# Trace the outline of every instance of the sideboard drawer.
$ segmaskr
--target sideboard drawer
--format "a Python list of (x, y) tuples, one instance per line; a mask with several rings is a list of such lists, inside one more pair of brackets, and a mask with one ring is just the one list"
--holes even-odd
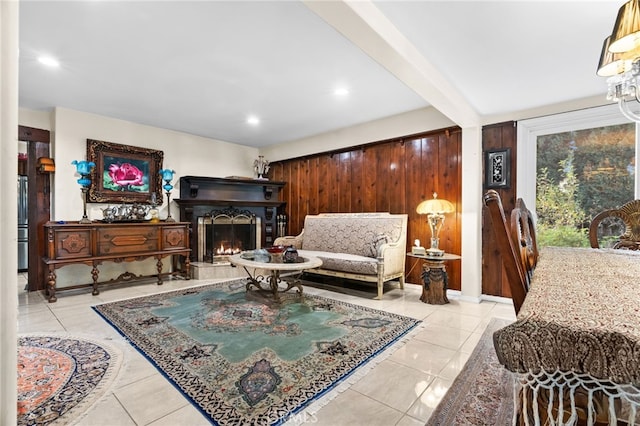
[(110, 255), (136, 253), (160, 250), (158, 246), (158, 227), (153, 226), (151, 227), (144, 226), (136, 227), (128, 226), (118, 227), (116, 226), (108, 229), (104, 228), (98, 228), (97, 233), (98, 251), (98, 255)]
[(183, 249), (188, 248), (187, 239), (187, 233), (188, 231), (186, 227), (181, 225), (176, 226), (166, 226), (162, 228), (162, 238), (161, 243), (162, 245), (161, 250), (168, 250)]
[(49, 256), (56, 259), (72, 259), (83, 258), (92, 256), (91, 249), (91, 242), (90, 229), (72, 229), (58, 230), (53, 233), (53, 245), (54, 253), (48, 253)]

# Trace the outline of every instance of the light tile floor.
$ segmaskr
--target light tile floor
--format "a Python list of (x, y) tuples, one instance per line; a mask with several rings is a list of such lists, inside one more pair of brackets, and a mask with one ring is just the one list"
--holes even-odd
[[(450, 305), (428, 305), (419, 301), (421, 286), (407, 284), (404, 291), (396, 289), (385, 290), (384, 300), (379, 301), (306, 286), (304, 291), (413, 317), (423, 321), (423, 328), (414, 334), (407, 342), (381, 361), (359, 380), (313, 414), (304, 412), (291, 419), (315, 425), (364, 425), (403, 426), (424, 425), (436, 406), (466, 362), (491, 318), (496, 317), (515, 321), (513, 305), (493, 302), (469, 303), (450, 297)], [(213, 280), (168, 280), (160, 288), (152, 281), (119, 286), (103, 287), (99, 295), (93, 297), (88, 289), (59, 292), (57, 303), (48, 303), (40, 292), (25, 292), (26, 276), (19, 273), (19, 310), (18, 333), (37, 333), (60, 332), (104, 341), (122, 352), (124, 361), (115, 383), (110, 391), (81, 418), (78, 424), (95, 426), (144, 425), (196, 426), (210, 423), (141, 355), (134, 349), (109, 325), (91, 309), (92, 305), (154, 293), (209, 283)]]

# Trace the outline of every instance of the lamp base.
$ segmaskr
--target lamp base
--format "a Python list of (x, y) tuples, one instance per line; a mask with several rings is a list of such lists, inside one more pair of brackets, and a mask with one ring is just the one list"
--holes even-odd
[(93, 222), (86, 216), (81, 219), (80, 219), (78, 223), (81, 224), (90, 224)]
[(443, 256), (445, 252), (443, 250), (436, 248), (430, 248), (426, 250), (426, 255), (428, 256), (439, 257)]
[[(171, 210), (170, 199), (171, 191), (169, 190), (166, 191), (167, 199), (167, 217), (165, 220), (165, 222), (175, 222), (175, 218), (174, 220), (171, 215)], [(167, 189), (167, 186), (171, 186), (167, 183), (167, 185), (165, 185), (165, 189)], [(172, 185), (171, 188), (173, 188)]]

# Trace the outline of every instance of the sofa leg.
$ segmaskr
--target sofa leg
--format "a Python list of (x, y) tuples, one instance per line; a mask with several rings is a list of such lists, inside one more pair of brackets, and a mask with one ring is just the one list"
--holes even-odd
[(378, 285), (378, 293), (374, 300), (382, 300), (383, 296), (383, 287), (380, 285)]
[(383, 296), (383, 290), (384, 282), (381, 277), (380, 278), (379, 276), (377, 285), (378, 293), (377, 297), (375, 297), (375, 300), (382, 300)]
[(399, 281), (400, 289), (404, 289), (405, 280), (404, 273), (403, 275), (399, 277)]

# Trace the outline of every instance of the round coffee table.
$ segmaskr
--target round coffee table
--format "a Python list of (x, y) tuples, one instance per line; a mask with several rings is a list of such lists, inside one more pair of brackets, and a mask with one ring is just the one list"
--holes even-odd
[[(257, 257), (253, 259), (247, 258), (241, 253), (229, 257), (229, 261), (234, 265), (238, 266), (242, 266), (248, 275), (246, 290), (249, 291), (252, 286), (261, 291), (265, 291), (271, 293), (276, 301), (280, 300), (279, 294), (287, 291), (294, 287), (298, 289), (298, 294), (302, 295), (303, 289), (300, 283), (300, 276), (304, 270), (320, 267), (323, 263), (319, 258), (310, 256), (305, 256), (303, 251), (299, 252), (298, 262), (292, 263), (283, 263), (280, 256)], [(297, 275), (280, 278), (280, 272), (298, 272)], [(268, 270), (268, 274), (266, 277), (255, 272), (256, 269)], [(279, 285), (282, 281), (288, 286), (284, 289), (280, 290)], [(253, 273), (249, 271), (253, 268)]]

